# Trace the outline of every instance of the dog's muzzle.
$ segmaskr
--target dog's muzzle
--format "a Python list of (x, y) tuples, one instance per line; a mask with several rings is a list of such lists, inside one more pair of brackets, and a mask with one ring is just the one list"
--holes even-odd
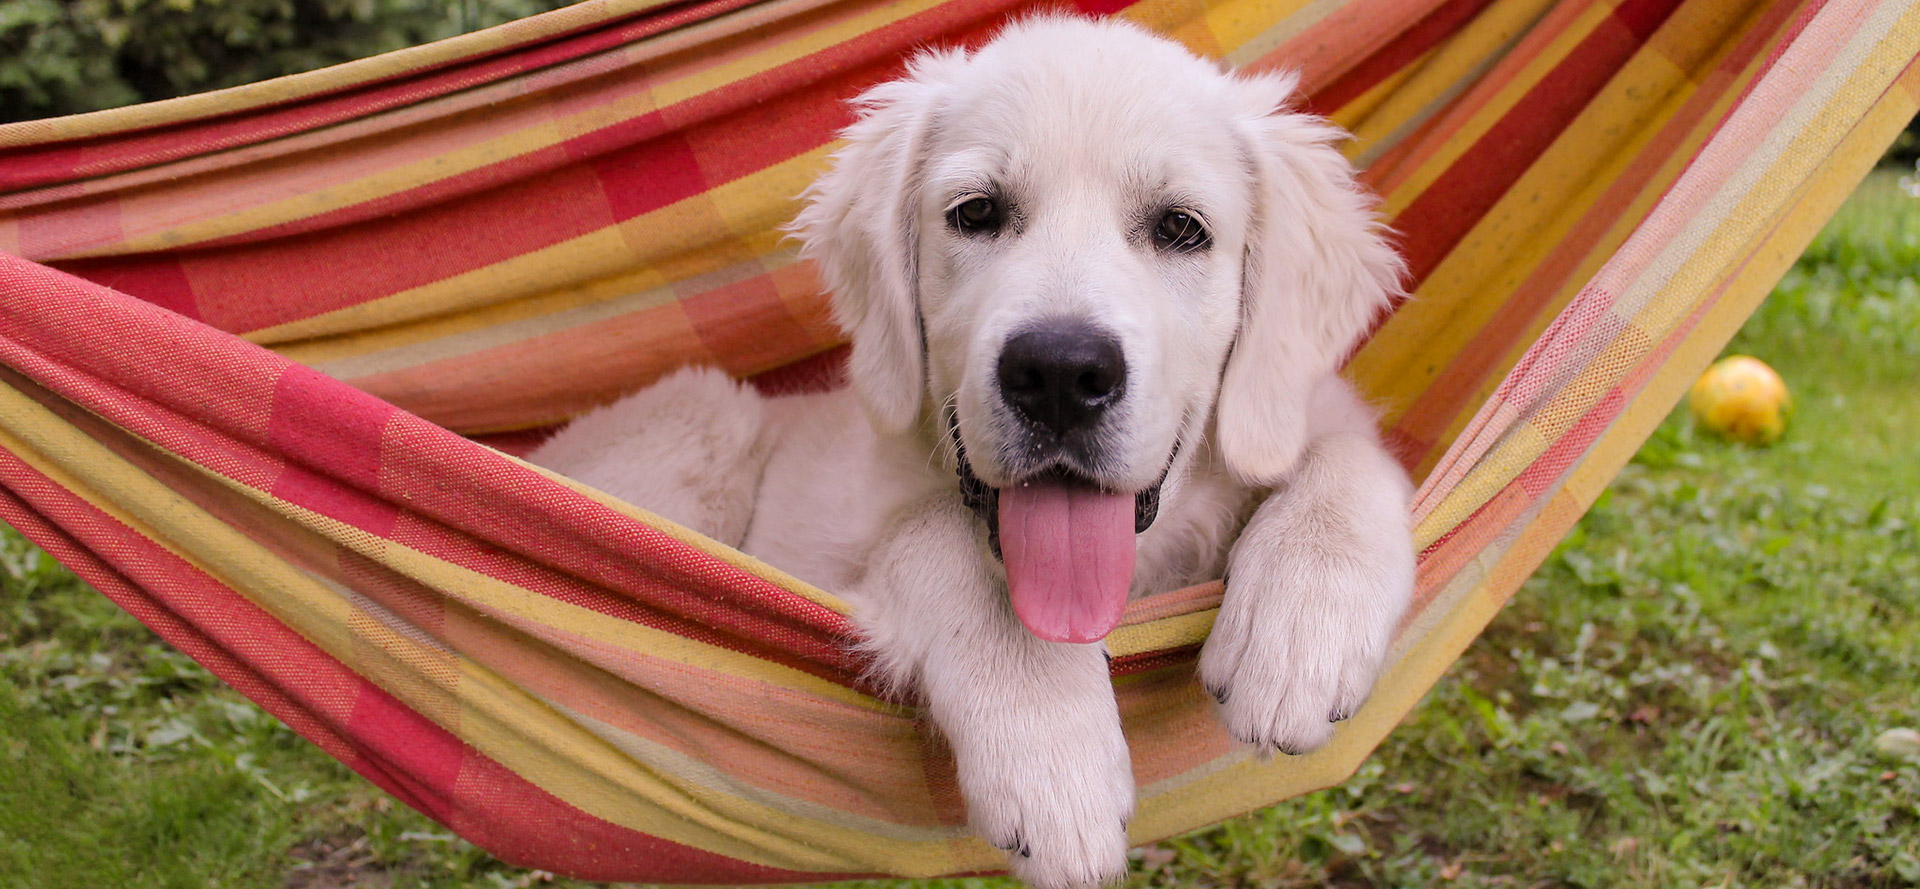
[[(948, 414), (948, 424), (950, 437), (955, 447), (958, 477), (963, 501), (988, 527), (989, 545), (996, 559), (1002, 559), (998, 511), (999, 491), (983, 482), (974, 474), (958, 429), (956, 416)], [(1151, 486), (1136, 493), (1134, 531), (1136, 535), (1147, 531), (1157, 518), (1162, 487), (1180, 450), (1180, 443), (1176, 441), (1161, 475)]]

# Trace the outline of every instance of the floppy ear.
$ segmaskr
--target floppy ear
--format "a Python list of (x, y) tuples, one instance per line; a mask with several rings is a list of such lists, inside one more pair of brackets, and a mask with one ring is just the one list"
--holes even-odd
[(1240, 481), (1261, 486), (1276, 483), (1292, 469), (1306, 445), (1308, 400), (1318, 379), (1334, 371), (1377, 314), (1398, 294), (1405, 264), (1385, 240), (1385, 229), (1372, 212), (1376, 201), (1356, 183), (1352, 167), (1335, 146), (1347, 136), (1330, 122), (1286, 108), (1298, 80), (1295, 75), (1268, 75), (1239, 81), (1251, 107), (1241, 133), (1255, 181), (1254, 216), (1243, 268), (1241, 329), (1226, 367), (1216, 410), (1216, 436), (1225, 465)]
[(853, 101), (857, 120), (841, 133), (848, 143), (832, 157), (832, 168), (802, 193), (805, 205), (788, 229), (801, 240), (801, 256), (814, 261), (830, 293), (833, 318), (852, 340), (849, 374), (852, 387), (878, 426), (895, 433), (909, 428), (919, 415), (924, 389), (924, 345), (917, 302), (916, 257), (918, 238), (916, 222), (922, 149), (941, 74), (966, 61), (960, 53), (926, 53), (909, 62), (907, 77), (874, 86)]

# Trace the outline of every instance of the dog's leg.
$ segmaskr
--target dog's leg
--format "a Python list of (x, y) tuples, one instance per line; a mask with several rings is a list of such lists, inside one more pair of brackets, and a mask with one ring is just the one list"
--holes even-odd
[(1041, 889), (1102, 883), (1119, 878), (1126, 868), (1126, 824), (1135, 806), (1132, 771), (1102, 646), (1042, 642), (1018, 623), (1008, 602), (1002, 578), (989, 560), (985, 531), (954, 492), (929, 498), (905, 509), (871, 553), (868, 572), (855, 595), (856, 615), (887, 679), (916, 685), (931, 717), (951, 743), (971, 824), (987, 841), (1010, 852), (1011, 871)]
[(552, 469), (736, 548), (745, 536), (766, 454), (762, 397), (715, 368), (687, 368), (670, 375), (641, 391), (579, 417), (527, 456), (530, 462)]
[(1334, 723), (1349, 717), (1366, 699), (1412, 592), (1415, 567), (1408, 516), (1410, 485), (1402, 468), (1380, 445), (1372, 415), (1343, 381), (1331, 377), (1314, 392), (1308, 448), (1297, 469), (1259, 508), (1231, 551), (1223, 606), (1200, 660), (1200, 680), (1219, 701), (1222, 720), (1233, 737), (1264, 749), (1297, 754), (1319, 747), (1332, 737)]

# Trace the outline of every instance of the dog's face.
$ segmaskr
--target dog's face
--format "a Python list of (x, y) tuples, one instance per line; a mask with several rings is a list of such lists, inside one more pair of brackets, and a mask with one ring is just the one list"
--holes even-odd
[[(862, 112), (832, 170), (816, 184), (795, 227), (833, 292), (836, 315), (852, 336), (851, 381), (883, 429), (923, 428), (950, 441), (970, 499), (993, 526), (998, 495), (1039, 484), (1128, 498), (1139, 531), (1151, 523), (1161, 481), (1180, 453), (1193, 454), (1210, 431), (1228, 468), (1249, 484), (1271, 484), (1291, 468), (1303, 445), (1307, 394), (1317, 377), (1332, 370), (1395, 285), (1400, 269), (1334, 144), (1341, 134), (1315, 118), (1284, 110), (1294, 81), (1286, 77), (1238, 78), (1164, 40), (1119, 23), (1053, 18), (1014, 29), (974, 53), (930, 53), (913, 60), (906, 78), (876, 87), (855, 102)], [(1074, 500), (1083, 513), (1101, 504)]]
[[(992, 43), (951, 79), (924, 137), (917, 194), (912, 200), (917, 297), (925, 338), (925, 384), (929, 402), (948, 410), (973, 473), (992, 489), (1050, 475), (1115, 492), (1146, 492), (1160, 481), (1179, 441), (1203, 429), (1239, 322), (1242, 267), (1251, 212), (1253, 172), (1220, 126), (1234, 111), (1225, 92), (1185, 89), (1197, 76), (1220, 80), (1210, 67), (1165, 42), (1140, 40), (1147, 59), (1095, 52), (1041, 52), (1019, 43)], [(1196, 69), (1170, 79), (1151, 73), (1170, 65)], [(1105, 91), (1129, 101), (1101, 101)]]

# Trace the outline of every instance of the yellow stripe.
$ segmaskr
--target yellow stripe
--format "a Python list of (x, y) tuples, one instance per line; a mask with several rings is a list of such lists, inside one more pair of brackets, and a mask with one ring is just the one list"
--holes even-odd
[[(609, 648), (680, 664), (696, 670), (778, 687), (792, 692), (880, 713), (899, 713), (895, 706), (785, 665), (695, 640), (554, 599), (484, 574), (390, 542), (369, 546), (357, 539), (362, 533), (351, 526), (253, 491), (256, 498), (296, 523), (458, 601), (492, 614), (522, 619)], [(235, 486), (244, 495), (249, 490)]]
[(1335, 114), (1333, 119), (1352, 130), (1357, 140), (1356, 163), (1363, 168), (1397, 144), (1485, 76), (1551, 8), (1554, 0), (1498, 0), (1480, 13), (1409, 70), (1414, 72), (1400, 88), (1374, 99), (1370, 90), (1367, 102)]
[(1423, 67), (1435, 58), (1436, 50), (1429, 50), (1409, 64), (1391, 73), (1371, 88), (1328, 115), (1328, 119), (1352, 133), (1354, 138), (1340, 147), (1350, 160), (1356, 160), (1362, 152), (1372, 147), (1365, 136), (1359, 130), (1358, 124), (1376, 113), (1393, 97), (1404, 95), (1412, 90), (1411, 84), (1427, 82), (1421, 76)]
[[(798, 259), (791, 250), (779, 250), (772, 244), (777, 235), (770, 232), (753, 247), (763, 247), (756, 259), (732, 266), (704, 269), (696, 274), (663, 284), (660, 267), (644, 264), (626, 274), (591, 281), (547, 293), (418, 321), (273, 347), (279, 353), (344, 381), (458, 358), (673, 305), (691, 288), (700, 288), (702, 275), (739, 281), (784, 268)], [(703, 252), (698, 257), (702, 267), (728, 259), (719, 251)]]
[(1218, 608), (1208, 608), (1200, 611), (1166, 617), (1144, 623), (1118, 627), (1106, 640), (1108, 650), (1113, 656), (1118, 657), (1168, 650), (1202, 643), (1209, 634), (1218, 613)]
[[(1634, 231), (1712, 133), (1714, 125), (1739, 96), (1738, 88), (1724, 91), (1711, 108), (1669, 155), (1663, 157), (1658, 170), (1629, 202), (1587, 252), (1556, 287), (1555, 292), (1494, 366), (1504, 371), (1516, 367), (1521, 357)], [(1505, 372), (1489, 374), (1465, 402), (1471, 406), (1485, 404), (1502, 382)], [(1454, 442), (1474, 416), (1473, 410), (1459, 410), (1437, 441)], [(1422, 478), (1444, 454), (1437, 448), (1427, 455), (1414, 475)], [(1748, 74), (1760, 66), (1762, 59), (1756, 57)], [(1739, 83), (1750, 82), (1750, 76), (1743, 75)]]
[[(1556, 291), (1494, 367), (1510, 370), (1579, 291), (1616, 252), (1684, 170), (1765, 63), (1767, 55), (1785, 36), (1784, 32), (1770, 36), (1767, 47), (1754, 55), (1743, 71), (1721, 90), (1710, 108), (1672, 150), (1661, 159), (1659, 168), (1558, 286)], [(1476, 416), (1472, 409), (1458, 412), (1437, 439), (1441, 444), (1455, 442)], [(1466, 399), (1466, 405), (1485, 405), (1503, 381), (1504, 373), (1489, 373), (1472, 395)], [(1426, 478), (1448, 454), (1437, 447), (1414, 469), (1415, 478)], [(1495, 294), (1487, 293), (1480, 296), (1491, 301)], [(1501, 296), (1501, 301), (1512, 298), (1510, 293)], [(1592, 211), (1583, 207), (1582, 214)]]
[(730, 795), (672, 783), (665, 777), (637, 767), (629, 755), (568, 720), (521, 709), (522, 690), (489, 673), (477, 672), (462, 675), (462, 738), (534, 784), (597, 818), (751, 863), (804, 871), (876, 870), (914, 876), (930, 876), (961, 869), (986, 867), (998, 854), (978, 839), (918, 842), (888, 838), (807, 819)]
[(1242, 67), (1259, 60), (1290, 40), (1306, 32), (1354, 0), (1287, 0), (1281, 3), (1270, 0), (1224, 0), (1209, 4), (1206, 17), (1209, 27), (1217, 36), (1225, 52), (1224, 61), (1234, 68)]
[[(1678, 177), (1713, 132), (1714, 123), (1722, 119), (1741, 93), (1737, 87), (1724, 90), (1707, 112), (1679, 142), (1674, 150), (1662, 158), (1658, 169), (1624, 207), (1605, 232), (1556, 287), (1556, 291), (1494, 367), (1511, 370), (1556, 317), (1620, 247)], [(1484, 405), (1501, 383), (1503, 374), (1489, 374), (1465, 403), (1469, 405)], [(1461, 410), (1437, 440), (1452, 443), (1472, 419), (1472, 410)], [(1765, 52), (1755, 58), (1735, 84), (1749, 83), (1763, 61)], [(1436, 448), (1414, 473), (1421, 478), (1443, 454)]]
[[(930, 826), (898, 823), (845, 811), (740, 781), (720, 767), (726, 763), (707, 761), (557, 704), (549, 704), (571, 721), (581, 724), (635, 760), (676, 776), (679, 781), (696, 783), (712, 791), (756, 802), (776, 811), (793, 813), (799, 817), (890, 840), (920, 843), (947, 844), (969, 840), (968, 828), (961, 824)], [(863, 744), (857, 749), (878, 752), (879, 746)], [(911, 731), (912, 720), (902, 720)], [(793, 767), (809, 768), (804, 762)]]

